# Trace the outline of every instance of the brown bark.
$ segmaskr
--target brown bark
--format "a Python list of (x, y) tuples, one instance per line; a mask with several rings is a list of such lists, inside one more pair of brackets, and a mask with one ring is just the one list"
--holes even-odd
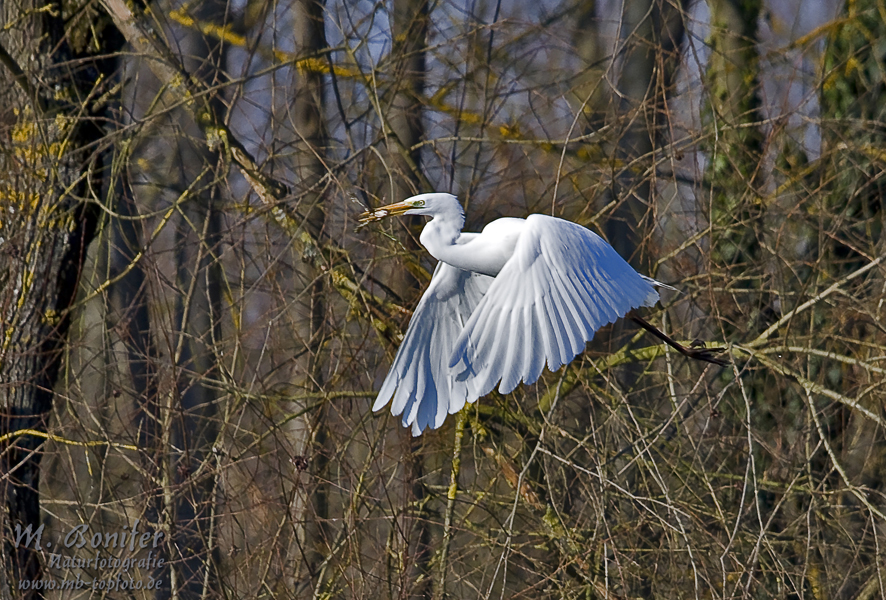
[[(42, 598), (43, 591), (18, 589), (19, 583), (40, 577), (41, 566), (34, 547), (16, 546), (15, 528), (39, 530), (40, 456), (55, 384), (70, 323), (70, 313), (87, 248), (95, 233), (97, 218), (95, 207), (84, 202), (89, 189), (100, 189), (101, 155), (95, 156), (86, 147), (102, 136), (91, 120), (102, 108), (93, 104), (81, 105), (79, 100), (98, 83), (97, 76), (107, 77), (115, 67), (114, 59), (93, 60), (91, 56), (77, 56), (69, 46), (62, 5), (25, 0), (0, 4), (0, 51), (3, 65), (0, 69), (0, 148), (0, 213), (0, 324), (0, 531), (2, 535), (2, 597)], [(111, 31), (98, 31), (98, 56), (119, 49), (119, 38)]]

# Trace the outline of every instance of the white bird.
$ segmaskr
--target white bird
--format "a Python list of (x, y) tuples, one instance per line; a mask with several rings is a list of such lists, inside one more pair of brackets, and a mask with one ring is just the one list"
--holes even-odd
[[(424, 215), (432, 217), (420, 234), (420, 243), (439, 261), (430, 284), (415, 310), (402, 343), (372, 408), (375, 412), (392, 401), (391, 414), (402, 415), (402, 423), (418, 436), (426, 427), (439, 428), (449, 413), (453, 414), (490, 392), (498, 384), (500, 393), (509, 394), (521, 381), (531, 385), (538, 379), (546, 362), (552, 372), (576, 358), (598, 329), (640, 306), (652, 307), (660, 298), (654, 286), (671, 287), (637, 273), (610, 245), (593, 232), (575, 223), (536, 213), (524, 219), (503, 217), (488, 224), (481, 233), (462, 232), (464, 212), (456, 197), (447, 193), (426, 193), (359, 215), (362, 224), (397, 215)], [(635, 320), (687, 356), (722, 365), (705, 350), (686, 349), (641, 319)]]

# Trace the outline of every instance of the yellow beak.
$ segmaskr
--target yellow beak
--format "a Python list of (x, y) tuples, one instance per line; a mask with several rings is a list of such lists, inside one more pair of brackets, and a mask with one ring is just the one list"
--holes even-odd
[(363, 225), (386, 218), (387, 217), (400, 215), (413, 208), (414, 207), (404, 202), (400, 202), (377, 208), (370, 212), (365, 212), (358, 216), (358, 220), (361, 225)]

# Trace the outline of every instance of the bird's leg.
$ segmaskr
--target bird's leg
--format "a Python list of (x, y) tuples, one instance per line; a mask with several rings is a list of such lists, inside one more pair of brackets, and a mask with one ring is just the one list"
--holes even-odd
[(673, 339), (641, 317), (632, 314), (628, 316), (644, 329), (659, 339), (671, 346), (686, 357), (711, 363), (721, 366), (727, 366), (729, 363), (725, 360), (714, 357), (710, 350), (702, 348), (687, 348)]

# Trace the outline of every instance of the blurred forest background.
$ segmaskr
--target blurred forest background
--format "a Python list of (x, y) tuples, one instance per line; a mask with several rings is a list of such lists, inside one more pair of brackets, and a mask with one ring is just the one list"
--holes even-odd
[[(412, 598), (886, 598), (886, 239), (886, 4), (881, 0), (515, 0), (230, 0), (2, 0), (0, 8), (0, 476), (2, 547), (0, 598)], [(604, 329), (573, 364), (503, 398), (494, 393), (416, 439), (391, 415), (369, 409), (435, 262), (418, 246), (419, 218), (354, 229), (362, 210), (424, 191), (452, 191), (466, 206), (468, 231), (498, 217), (544, 212), (576, 221), (603, 234), (638, 270), (680, 288), (643, 315), (678, 338), (723, 348), (731, 368), (688, 361), (623, 322)], [(165, 566), (154, 569), (67, 569), (49, 566), (50, 551), (15, 546), (15, 525), (45, 525), (44, 540), (57, 540), (81, 522), (93, 532), (119, 532), (138, 518), (141, 529), (163, 531)], [(116, 576), (163, 581), (157, 591), (105, 592), (22, 589), (21, 582)], [(64, 555), (92, 557), (89, 546)]]

